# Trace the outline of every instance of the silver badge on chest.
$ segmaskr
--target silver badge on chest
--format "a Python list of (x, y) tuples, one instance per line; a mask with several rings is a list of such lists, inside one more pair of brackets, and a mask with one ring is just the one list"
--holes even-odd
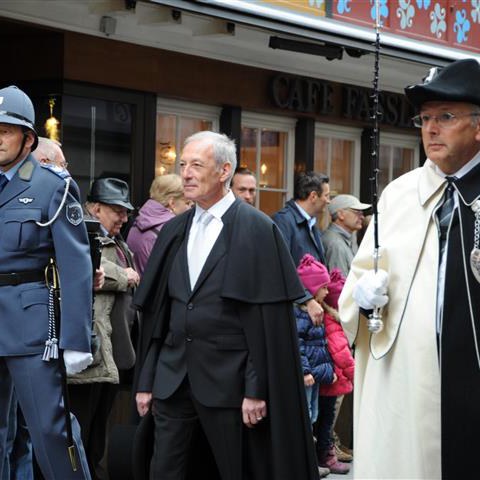
[(471, 207), (475, 215), (474, 228), (474, 245), (470, 255), (470, 264), (473, 274), (478, 282), (480, 283), (480, 250), (479, 246), (480, 234), (480, 200), (478, 199), (473, 202)]

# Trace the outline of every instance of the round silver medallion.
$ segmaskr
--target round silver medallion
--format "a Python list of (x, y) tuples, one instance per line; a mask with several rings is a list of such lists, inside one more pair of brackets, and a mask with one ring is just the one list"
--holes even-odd
[(472, 271), (473, 274), (478, 282), (480, 283), (480, 249), (478, 248), (473, 248), (470, 255), (470, 264)]

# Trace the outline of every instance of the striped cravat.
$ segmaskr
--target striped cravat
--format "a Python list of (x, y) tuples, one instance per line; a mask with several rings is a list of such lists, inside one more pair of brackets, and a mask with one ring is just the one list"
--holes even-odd
[(440, 244), (440, 259), (442, 258), (445, 250), (447, 235), (455, 204), (454, 197), (454, 186), (453, 184), (457, 177), (446, 177), (448, 184), (445, 190), (442, 202), (436, 213), (438, 219), (438, 223)]

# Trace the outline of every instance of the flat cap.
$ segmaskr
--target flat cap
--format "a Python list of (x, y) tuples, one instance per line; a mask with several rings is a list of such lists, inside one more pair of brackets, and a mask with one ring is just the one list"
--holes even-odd
[(115, 178), (101, 178), (94, 181), (89, 194), (86, 199), (91, 202), (98, 202), (112, 205), (116, 205), (124, 207), (130, 210), (134, 209), (130, 202), (128, 184), (122, 180)]
[(471, 103), (480, 106), (480, 63), (474, 59), (462, 59), (454, 62), (443, 68), (437, 67), (431, 69), (429, 74), (423, 81), (423, 83), (406, 87), (405, 92), (408, 101), (418, 109), (426, 102), (433, 101), (446, 101)]

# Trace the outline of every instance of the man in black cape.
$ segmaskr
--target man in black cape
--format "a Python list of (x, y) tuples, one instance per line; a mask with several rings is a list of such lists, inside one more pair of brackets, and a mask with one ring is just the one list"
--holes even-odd
[[(149, 478), (182, 479), (192, 460), (188, 454), (192, 436), (200, 426), (210, 446), (222, 480), (267, 480), (319, 479), (303, 386), (292, 301), (304, 295), (289, 253), (277, 228), (268, 217), (245, 203), (235, 199), (228, 187), (236, 165), (235, 145), (227, 137), (211, 132), (199, 132), (186, 140), (180, 163), (186, 198), (196, 201), (196, 208), (173, 219), (164, 226), (152, 253), (134, 302), (144, 313), (139, 346), (136, 386), (138, 411), (143, 417), (151, 408), (155, 424), (155, 441)], [(194, 265), (203, 256), (200, 267)]]

